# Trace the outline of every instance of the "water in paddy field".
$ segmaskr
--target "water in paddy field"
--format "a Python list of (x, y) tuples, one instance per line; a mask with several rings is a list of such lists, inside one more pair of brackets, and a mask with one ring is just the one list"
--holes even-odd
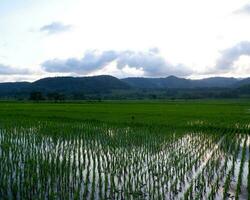
[(0, 132), (0, 199), (135, 199), (236, 199), (247, 199), (249, 149), (250, 139), (248, 135), (235, 132), (224, 134), (219, 131), (204, 132), (195, 130), (187, 132), (174, 130), (163, 131), (159, 129), (139, 128), (112, 128), (105, 125), (82, 124), (62, 125), (41, 124), (30, 128), (16, 127), (2, 128)]

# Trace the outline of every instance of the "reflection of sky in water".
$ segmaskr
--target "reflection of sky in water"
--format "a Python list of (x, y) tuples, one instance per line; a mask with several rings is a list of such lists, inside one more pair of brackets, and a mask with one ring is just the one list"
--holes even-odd
[[(37, 173), (38, 178), (44, 175), (44, 179), (34, 183), (34, 187), (41, 188), (42, 184), (46, 183), (53, 188), (54, 192), (59, 192), (61, 187), (72, 187), (72, 193), (79, 191), (80, 195), (90, 198), (93, 194), (95, 199), (100, 199), (108, 196), (111, 198), (132, 197), (137, 198), (152, 199), (152, 197), (157, 197), (161, 198), (163, 194), (176, 199), (181, 198), (188, 189), (196, 180), (201, 178), (201, 174), (208, 180), (209, 169), (216, 171), (220, 174), (226, 159), (228, 157), (226, 172), (231, 168), (233, 154), (227, 153), (228, 150), (224, 150), (226, 142), (236, 143), (237, 141), (241, 141), (238, 155), (235, 164), (235, 179), (238, 179), (239, 170), (244, 140), (244, 136), (238, 137), (233, 140), (225, 135), (223, 136), (217, 133), (213, 133), (209, 134), (200, 132), (191, 133), (185, 133), (173, 132), (162, 134), (141, 129), (123, 128), (107, 128), (89, 127), (86, 130), (84, 126), (78, 129), (79, 133), (70, 135), (64, 135), (63, 132), (58, 135), (51, 135), (47, 132), (46, 136), (38, 132), (43, 127), (24, 129), (18, 129), (2, 130), (0, 133), (0, 156), (6, 159), (1, 162), (11, 167), (11, 172), (3, 167), (0, 175), (8, 176), (16, 174), (21, 174), (22, 182), (26, 180), (24, 175), (27, 169), (31, 173)], [(244, 165), (242, 188), (247, 187), (247, 176), (248, 164)], [(211, 192), (211, 188), (207, 186), (205, 197)], [(216, 175), (211, 181), (211, 184), (219, 177)], [(194, 124), (203, 124), (203, 121), (195, 121)], [(214, 167), (216, 162), (219, 162), (218, 167)], [(248, 149), (246, 155), (247, 159), (249, 155)], [(35, 171), (29, 168), (35, 166)], [(246, 145), (249, 146), (249, 138)], [(47, 188), (45, 193), (49, 193)], [(242, 189), (243, 196), (245, 190)]]

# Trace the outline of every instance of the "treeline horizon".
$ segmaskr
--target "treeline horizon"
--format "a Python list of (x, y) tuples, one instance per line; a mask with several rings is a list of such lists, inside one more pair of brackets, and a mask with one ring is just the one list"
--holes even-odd
[(9, 99), (20, 100), (28, 100), (41, 101), (46, 100), (53, 101), (76, 100), (117, 100), (158, 99), (196, 99), (219, 98), (246, 98), (250, 97), (250, 78), (242, 79), (241, 80), (233, 78), (217, 77), (205, 79), (195, 80), (180, 78), (174, 76), (170, 76), (165, 78), (133, 78), (119, 79), (115, 77), (104, 75), (100, 76), (86, 77), (60, 77), (46, 78), (30, 83), (26, 82), (6, 83), (0, 83), (0, 99), (11, 100)]
[[(43, 101), (47, 101), (60, 102), (70, 100), (99, 100), (97, 101), (106, 100), (161, 100), (190, 99), (229, 99), (246, 98), (250, 98), (250, 92), (245, 92), (241, 90), (237, 89), (233, 89), (209, 88), (211, 89), (205, 88), (200, 88), (198, 89), (179, 89), (157, 90), (144, 90), (146, 89), (141, 90), (121, 91), (112, 91), (108, 93), (74, 93), (52, 92), (46, 93), (39, 91), (33, 91), (25, 96), (21, 96), (17, 95), (8, 99), (18, 100)], [(3, 98), (7, 100), (8, 98)]]

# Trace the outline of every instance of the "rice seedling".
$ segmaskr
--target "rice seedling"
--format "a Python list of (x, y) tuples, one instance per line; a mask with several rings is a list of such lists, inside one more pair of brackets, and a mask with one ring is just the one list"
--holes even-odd
[[(228, 199), (232, 197), (239, 200), (244, 189), (243, 179), (246, 175), (248, 182), (247, 191), (249, 195), (250, 187), (250, 165), (246, 166), (249, 161), (249, 127), (244, 125), (230, 126), (215, 126), (211, 123), (202, 121), (193, 121), (184, 126), (136, 125), (104, 123), (95, 121), (73, 122), (61, 122), (42, 120), (37, 121), (21, 120), (19, 121), (11, 121), (0, 124), (0, 199), (127, 199)], [(248, 172), (243, 169), (247, 167)]]

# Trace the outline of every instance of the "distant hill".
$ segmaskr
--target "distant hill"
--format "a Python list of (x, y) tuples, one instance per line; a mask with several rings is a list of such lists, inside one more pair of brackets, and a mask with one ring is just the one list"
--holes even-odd
[(207, 88), (211, 87), (226, 88), (233, 87), (233, 85), (237, 83), (240, 80), (235, 78), (218, 77), (211, 77), (213, 78), (207, 78), (198, 80), (194, 80), (193, 79), (194, 87), (198, 87), (202, 88), (207, 87)]
[(35, 90), (50, 91), (55, 91), (64, 92), (66, 91), (77, 92), (79, 91), (91, 93), (100, 92), (107, 92), (111, 90), (120, 89), (128, 89), (131, 87), (130, 86), (118, 79), (112, 76), (102, 75), (103, 76), (83, 77), (59, 77), (47, 78), (41, 79), (30, 84), (29, 89)]
[(19, 95), (24, 96), (28, 94), (33, 91), (40, 91), (44, 93), (54, 92), (67, 93), (65, 94), (74, 93), (105, 93), (109, 92), (113, 90), (125, 90), (130, 89), (130, 86), (122, 81), (112, 76), (102, 75), (103, 76), (83, 77), (60, 77), (44, 78), (31, 83), (27, 82), (4, 83), (0, 83), (0, 96), (12, 96)]
[(240, 80), (233, 85), (235, 88), (240, 87), (246, 85), (250, 85), (250, 78), (247, 78)]
[(55, 77), (45, 78), (32, 82), (0, 83), (0, 98), (5, 99), (11, 98), (18, 99), (27, 99), (32, 92), (41, 92), (46, 98), (53, 93), (58, 93), (69, 99), (143, 99), (147, 98), (151, 99), (180, 98), (236, 98), (242, 96), (250, 96), (250, 78), (242, 79), (219, 77), (215, 77), (196, 80), (174, 77), (176, 76), (171, 76), (164, 78), (144, 78), (140, 77), (119, 79), (115, 77), (106, 75), (100, 75), (102, 76), (82, 77)]
[(7, 82), (5, 83), (0, 83), (0, 96), (10, 95), (11, 97), (14, 94), (16, 94), (20, 92), (23, 92), (28, 86), (29, 88), (30, 83), (28, 82)]
[(125, 82), (132, 87), (139, 88), (163, 89), (164, 88), (193, 88), (206, 88), (217, 87), (222, 88), (227, 87), (231, 87), (239, 81), (238, 79), (234, 78), (216, 77), (203, 79), (195, 80), (180, 78), (173, 76), (168, 76), (170, 77), (162, 78), (139, 78), (141, 77), (135, 78), (129, 78), (121, 79)]
[(154, 89), (159, 88), (157, 89), (170, 88), (183, 88), (187, 86), (190, 87), (190, 85), (191, 81), (186, 79), (178, 78), (174, 76), (168, 76), (170, 77), (162, 78), (140, 78), (142, 77), (134, 78), (130, 78), (120, 79), (132, 87), (137, 88), (145, 88)]

